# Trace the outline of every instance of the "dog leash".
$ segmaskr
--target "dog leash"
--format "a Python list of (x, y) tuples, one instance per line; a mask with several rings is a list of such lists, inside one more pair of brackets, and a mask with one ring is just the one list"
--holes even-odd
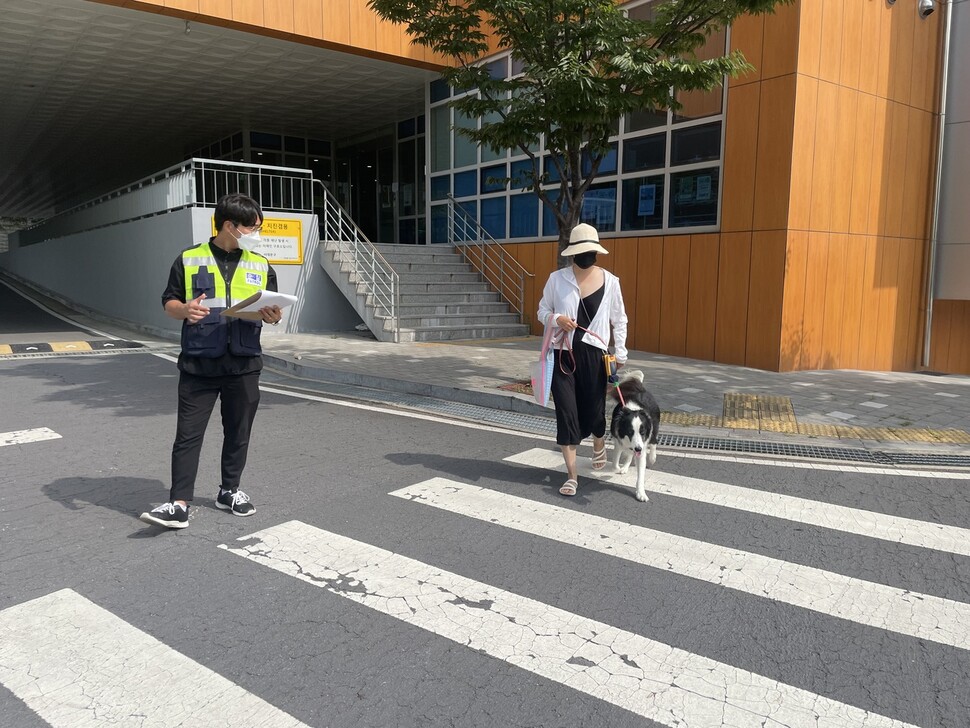
[[(576, 367), (576, 361), (569, 340), (569, 332), (564, 331), (563, 336), (559, 343), (560, 353), (560, 360), (559, 365), (561, 370), (565, 374), (575, 373)], [(613, 385), (616, 389), (616, 393), (621, 405), (625, 407), (625, 402), (619, 384), (619, 379), (617, 371), (613, 369), (612, 373), (608, 375), (608, 383)], [(562, 354), (563, 350), (568, 351), (572, 360), (572, 372), (566, 372), (562, 365), (563, 358)], [(590, 330), (577, 324), (576, 328), (587, 332), (602, 342), (608, 353), (609, 345), (597, 333)]]

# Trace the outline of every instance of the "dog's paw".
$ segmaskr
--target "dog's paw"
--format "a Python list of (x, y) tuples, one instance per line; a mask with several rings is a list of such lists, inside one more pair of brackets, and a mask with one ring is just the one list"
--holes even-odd
[(638, 501), (643, 502), (647, 502), (649, 499), (645, 492), (641, 491), (637, 491), (636, 493), (636, 497)]
[(630, 465), (628, 464), (624, 466), (618, 466), (617, 468), (617, 472), (621, 474), (625, 474), (629, 471)]

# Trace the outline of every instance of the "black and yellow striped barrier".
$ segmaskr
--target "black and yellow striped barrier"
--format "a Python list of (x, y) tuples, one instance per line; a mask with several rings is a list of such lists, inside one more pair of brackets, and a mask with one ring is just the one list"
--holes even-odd
[(140, 348), (145, 348), (143, 344), (134, 341), (116, 340), (90, 340), (86, 341), (66, 341), (20, 344), (8, 344), (0, 343), (0, 356), (5, 355), (52, 353), (71, 353), (97, 351), (125, 350)]

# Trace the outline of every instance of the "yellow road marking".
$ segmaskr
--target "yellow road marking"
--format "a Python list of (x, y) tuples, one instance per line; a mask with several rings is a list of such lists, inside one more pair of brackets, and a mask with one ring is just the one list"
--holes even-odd
[(93, 349), (88, 341), (77, 341), (73, 342), (50, 342), (51, 351), (58, 352), (83, 351), (89, 351)]

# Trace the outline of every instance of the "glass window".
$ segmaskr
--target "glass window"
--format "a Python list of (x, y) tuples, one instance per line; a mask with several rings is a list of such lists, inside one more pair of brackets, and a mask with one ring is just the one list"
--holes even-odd
[(509, 237), (538, 237), (538, 209), (539, 201), (536, 195), (532, 193), (512, 195), (509, 199), (510, 218), (509, 225)]
[(220, 141), (220, 150), (221, 156), (228, 156), (232, 154), (231, 139), (228, 137)]
[(511, 58), (511, 72), (512, 76), (516, 76), (524, 72), (527, 66), (525, 62), (513, 55)]
[(250, 133), (250, 146), (272, 150), (282, 150), (282, 139), (280, 135), (254, 131)]
[(628, 114), (625, 118), (625, 131), (628, 133), (650, 129), (667, 125), (667, 115), (666, 111), (662, 111), (650, 109), (646, 109)]
[(398, 144), (398, 211), (400, 215), (410, 216), (415, 214), (416, 195), (415, 156), (415, 139), (409, 139)]
[(690, 127), (673, 131), (671, 143), (671, 165), (679, 165), (719, 159), (720, 152), (721, 124), (716, 123)]
[(713, 168), (670, 174), (670, 202), (669, 227), (706, 226), (715, 225), (717, 221), (717, 209), (719, 174), (718, 168)]
[(326, 141), (310, 139), (308, 142), (308, 153), (311, 155), (330, 157), (331, 155), (331, 145), (329, 141)]
[(415, 135), (415, 118), (411, 118), (398, 122), (398, 128), (397, 132), (399, 139), (407, 138)]
[(448, 243), (448, 212), (447, 205), (435, 205), (431, 207), (431, 219), (430, 228), (431, 236), (430, 243), (435, 244)]
[(416, 242), (416, 221), (413, 217), (409, 219), (399, 219), (399, 237), (398, 242), (404, 244), (412, 244)]
[(430, 101), (433, 103), (447, 99), (450, 95), (450, 88), (444, 79), (438, 79), (430, 83)]
[[(507, 154), (507, 149), (502, 149), (497, 151), (487, 146), (483, 146), (481, 149), (482, 162), (488, 162), (506, 158)], [(498, 112), (493, 112), (483, 117), (483, 126), (488, 123), (496, 123), (502, 120)]]
[(451, 192), (450, 179), (450, 175), (443, 175), (445, 176), (431, 177), (431, 199), (434, 201), (447, 199), (447, 194)]
[(532, 160), (526, 159), (512, 162), (511, 165), (510, 184), (513, 189), (525, 189), (532, 185), (534, 174)]
[(306, 168), (306, 161), (305, 156), (288, 154), (284, 158), (284, 166), (291, 168), (295, 168), (299, 169)]
[(500, 242), (506, 238), (506, 232), (505, 228), (506, 220), (506, 199), (504, 195), (500, 197), (481, 199), (481, 214), (482, 218), (481, 225), (491, 237)]
[(617, 191), (615, 182), (592, 185), (586, 192), (580, 217), (580, 221), (594, 226), (599, 232), (611, 232), (616, 230), (616, 197)]
[[(597, 172), (597, 176), (601, 176), (615, 174), (617, 170), (617, 142), (610, 144), (611, 148), (603, 158)], [(584, 149), (582, 163), (582, 175), (588, 174), (591, 169), (591, 161), (589, 153)]]
[(243, 146), (243, 137), (241, 132), (232, 135), (232, 150), (241, 150)]
[(332, 174), (331, 167), (331, 161), (328, 159), (324, 159), (314, 158), (309, 163), (309, 167), (313, 173), (313, 177), (327, 183), (331, 181)]
[(463, 201), (455, 205), (455, 220), (454, 231), (455, 241), (471, 241), (477, 239), (478, 207), (478, 203), (475, 199), (470, 201)]
[(454, 168), (466, 166), (477, 163), (478, 159), (478, 147), (476, 143), (458, 131), (460, 129), (473, 129), (477, 128), (477, 120), (468, 117), (456, 111), (455, 116), (454, 147)]
[(257, 151), (253, 155), (253, 163), (261, 165), (274, 166), (281, 166), (281, 153)]
[[(558, 236), (558, 225), (555, 216), (548, 205), (542, 203), (542, 232), (543, 236)], [(558, 189), (548, 190), (548, 197), (554, 206), (557, 202), (560, 194)]]
[(648, 169), (662, 168), (665, 164), (666, 144), (666, 134), (662, 133), (643, 137), (623, 140), (623, 172), (629, 172)]
[(663, 225), (664, 193), (664, 175), (660, 175), (622, 180), (622, 207), (621, 230), (639, 230), (660, 229)]
[(450, 124), (450, 109), (445, 105), (431, 110), (431, 172), (448, 170), (451, 166), (450, 141), (451, 137)]
[(559, 171), (552, 160), (552, 155), (547, 154), (543, 158), (543, 162), (544, 170), (548, 177), (545, 181), (545, 184), (559, 183), (560, 179)]
[(493, 192), (503, 191), (506, 187), (506, 180), (507, 174), (506, 165), (502, 164), (488, 167), (483, 167), (480, 172), (480, 178), (481, 190), (483, 194)]
[(425, 117), (422, 113), (422, 115), (418, 116), (416, 120), (417, 124), (417, 129), (416, 134), (420, 135), (425, 133)]
[(284, 147), (287, 152), (304, 153), (306, 149), (306, 140), (301, 137), (286, 136), (284, 139)]
[(416, 180), (417, 200), (416, 214), (421, 215), (425, 214), (426, 195), (425, 186), (425, 146), (423, 138), (418, 138), (417, 143)]
[(508, 74), (508, 56), (502, 56), (504, 57), (491, 62), (486, 65), (490, 78), (497, 80), (505, 79)]
[(474, 170), (454, 174), (454, 197), (461, 198), (475, 195), (478, 193), (477, 182), (477, 172)]

